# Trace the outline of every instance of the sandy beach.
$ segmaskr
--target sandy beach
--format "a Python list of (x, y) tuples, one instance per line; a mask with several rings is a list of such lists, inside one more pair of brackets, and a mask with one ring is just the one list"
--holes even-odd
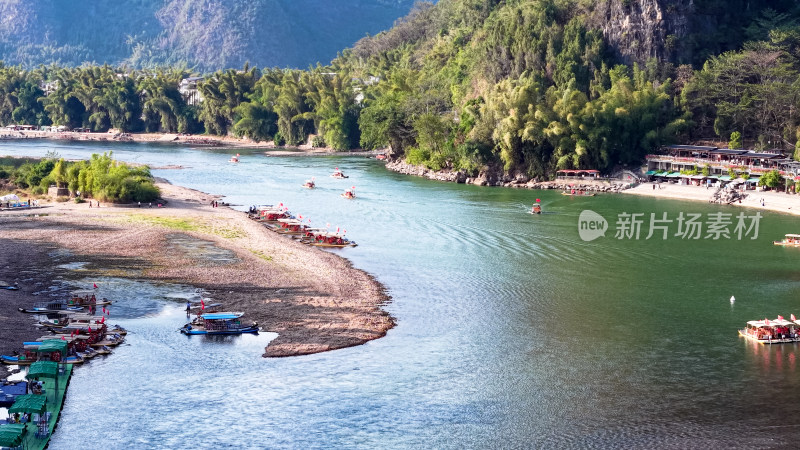
[[(714, 188), (708, 189), (703, 186), (691, 186), (666, 183), (661, 183), (660, 188), (653, 189), (653, 183), (644, 183), (635, 187), (620, 191), (621, 193), (635, 195), (682, 200), (699, 201), (708, 203), (714, 192)], [(800, 195), (771, 191), (748, 190), (746, 198), (740, 203), (735, 203), (732, 205), (797, 215), (800, 215)], [(760, 205), (763, 198), (764, 206)]]
[[(226, 310), (246, 311), (246, 319), (258, 321), (263, 330), (277, 332), (279, 336), (266, 347), (264, 357), (278, 357), (309, 354), (358, 345), (383, 336), (394, 326), (394, 319), (380, 307), (388, 301), (381, 285), (365, 272), (356, 269), (344, 258), (314, 247), (309, 247), (270, 231), (241, 212), (225, 207), (210, 207), (213, 196), (162, 182), (157, 183), (167, 204), (164, 208), (106, 205), (90, 208), (87, 203), (47, 203), (42, 209), (0, 212), (0, 249), (0, 281), (20, 285), (20, 291), (0, 290), (0, 317), (4, 324), (0, 337), (0, 351), (5, 354), (20, 347), (23, 340), (40, 336), (31, 318), (15, 310), (43, 300), (35, 295), (58, 285), (57, 277), (68, 276), (66, 269), (58, 268), (51, 255), (53, 251), (68, 250), (71, 260), (89, 262), (94, 275), (122, 277), (187, 284), (207, 291), (211, 299), (223, 303)], [(170, 244), (175, 236), (209, 242), (236, 255), (234, 262), (213, 265)]]

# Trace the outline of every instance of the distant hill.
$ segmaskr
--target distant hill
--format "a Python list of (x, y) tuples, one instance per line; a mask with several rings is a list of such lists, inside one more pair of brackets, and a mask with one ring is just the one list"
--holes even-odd
[(8, 64), (20, 64), (31, 67), (41, 64), (79, 65), (85, 62), (117, 65), (123, 63), (139, 67), (182, 63), (203, 70), (240, 67), (247, 61), (256, 66), (305, 68), (318, 62), (326, 65), (343, 49), (365, 36), (390, 28), (396, 19), (407, 14), (413, 5), (413, 0), (118, 0), (111, 1), (75, 0), (68, 2), (53, 0), (4, 0), (0, 5), (0, 58)]

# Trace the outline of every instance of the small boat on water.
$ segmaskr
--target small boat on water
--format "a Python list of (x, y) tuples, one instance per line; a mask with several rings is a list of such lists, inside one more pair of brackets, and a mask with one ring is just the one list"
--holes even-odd
[(536, 199), (536, 203), (534, 203), (530, 212), (532, 214), (541, 214), (542, 210), (540, 203), (540, 199)]
[(349, 240), (342, 235), (335, 233), (324, 231), (309, 231), (304, 238), (300, 241), (313, 246), (324, 247), (354, 247), (358, 245), (354, 242)]
[(562, 191), (561, 195), (568, 196), (583, 196), (592, 197), (596, 195), (596, 193), (579, 190), (574, 190), (574, 189), (569, 192), (565, 191)]
[(12, 365), (21, 365), (19, 366), (27, 365), (31, 365), (36, 360), (33, 358), (28, 358), (24, 355), (16, 355), (12, 356), (6, 355), (0, 355), (0, 360), (3, 364)]
[(243, 324), (240, 319), (245, 313), (237, 312), (222, 312), (218, 313), (208, 313), (200, 315), (193, 321), (184, 325), (179, 331), (187, 335), (233, 335), (247, 333), (252, 333), (257, 334), (259, 330), (258, 325), (255, 321), (250, 325)]
[(738, 330), (739, 335), (758, 343), (765, 344), (776, 344), (800, 342), (800, 320), (799, 322), (792, 313), (792, 321), (786, 320), (780, 315), (777, 319), (769, 320), (769, 319), (749, 321), (744, 329)]
[(61, 313), (70, 311), (74, 312), (81, 311), (85, 308), (82, 306), (70, 305), (69, 303), (62, 301), (57, 302), (47, 302), (37, 303), (31, 308), (17, 308), (20, 312), (32, 314), (40, 314)]
[(18, 396), (27, 394), (28, 383), (25, 381), (19, 381), (15, 382), (6, 382), (0, 383), (0, 407), (6, 408), (12, 405)]
[(310, 180), (306, 180), (306, 181), (303, 185), (304, 188), (312, 189), (315, 188), (315, 180), (313, 176)]
[(280, 226), (275, 228), (274, 231), (280, 234), (298, 235), (303, 234), (307, 226), (303, 224), (300, 220), (296, 219), (280, 219), (276, 222), (278, 222)]
[(331, 175), (331, 177), (335, 178), (344, 179), (349, 178), (349, 176), (345, 175), (337, 166), (334, 171)]
[(229, 161), (229, 162), (234, 163), (239, 163), (240, 161), (239, 156), (240, 158), (240, 154), (237, 153), (236, 156), (232, 156)]
[(267, 205), (254, 208), (255, 212), (250, 215), (255, 221), (270, 223), (275, 223), (280, 219), (293, 218), (292, 214), (288, 210), (288, 209), (281, 204), (277, 206)]
[(104, 298), (100, 299), (96, 298), (94, 291), (88, 290), (81, 290), (79, 291), (73, 291), (71, 299), (67, 303), (71, 306), (103, 306), (110, 305), (112, 302)]
[(773, 244), (776, 245), (783, 246), (800, 247), (800, 234), (786, 234), (783, 240), (779, 241), (773, 241)]
[(355, 199), (356, 197), (356, 195), (354, 191), (355, 188), (353, 186), (351, 189), (345, 190), (346, 191), (340, 195), (344, 198), (351, 199)]

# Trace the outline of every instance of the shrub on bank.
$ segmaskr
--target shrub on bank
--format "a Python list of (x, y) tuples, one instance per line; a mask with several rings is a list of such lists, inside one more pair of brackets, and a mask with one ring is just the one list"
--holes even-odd
[(311, 144), (313, 148), (322, 148), (326, 147), (326, 143), (324, 138), (320, 135), (317, 135), (312, 138), (312, 142)]

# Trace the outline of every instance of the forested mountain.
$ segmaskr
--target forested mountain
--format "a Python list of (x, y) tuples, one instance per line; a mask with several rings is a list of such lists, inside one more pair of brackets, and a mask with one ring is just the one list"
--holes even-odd
[[(24, 72), (10, 66), (0, 69), (0, 123), (66, 124), (102, 131), (112, 127), (128, 131), (182, 131), (232, 134), (294, 146), (317, 134), (315, 143), (339, 149), (391, 147), (393, 156), (434, 169), (463, 170), (472, 174), (492, 168), (529, 176), (548, 176), (563, 168), (589, 168), (611, 171), (622, 165), (635, 165), (662, 144), (705, 139), (727, 140), (735, 132), (753, 148), (800, 149), (800, 7), (795, 1), (699, 0), (443, 0), (436, 3), (420, 3), (390, 30), (360, 40), (328, 65), (305, 70), (262, 69), (220, 70), (204, 78), (198, 86), (204, 101), (191, 106), (176, 88), (179, 81), (191, 73), (184, 69), (130, 71), (105, 66), (74, 69), (50, 67)], [(211, 32), (226, 23), (222, 11), (210, 22), (175, 22), (171, 29), (193, 32), (161, 35), (164, 46), (202, 52), (181, 42), (213, 41), (238, 46), (244, 54), (263, 44), (245, 39), (225, 40), (226, 33)], [(236, 29), (258, 29), (263, 20), (260, 15), (246, 15)], [(196, 17), (175, 5), (162, 10), (172, 17)], [(220, 5), (210, 0), (201, 5), (209, 9)], [(203, 59), (227, 56), (198, 53)]]
[(34, 67), (39, 64), (79, 65), (85, 62), (143, 67), (159, 64), (183, 64), (203, 70), (213, 70), (241, 66), (246, 62), (263, 67), (284, 67), (305, 68), (318, 62), (326, 65), (341, 50), (363, 37), (390, 28), (393, 22), (410, 11), (413, 0), (123, 0), (106, 1), (85, 0), (5, 0), (0, 3), (0, 58), (7, 63)]

